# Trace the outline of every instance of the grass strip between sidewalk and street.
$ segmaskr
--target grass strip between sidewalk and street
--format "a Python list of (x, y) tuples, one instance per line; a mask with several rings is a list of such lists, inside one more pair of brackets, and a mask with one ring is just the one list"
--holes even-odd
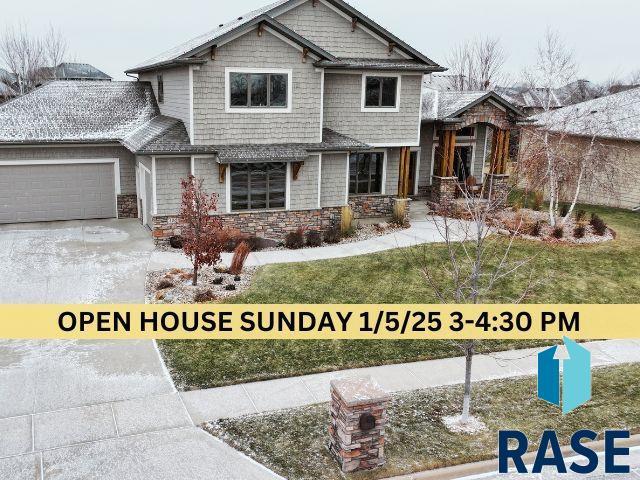
[[(601, 434), (607, 429), (625, 429), (634, 434), (640, 431), (640, 364), (626, 364), (618, 366), (598, 368), (593, 370), (593, 399), (564, 417), (559, 408), (537, 399), (535, 377), (474, 383), (472, 412), (486, 424), (487, 429), (474, 435), (451, 433), (442, 423), (442, 417), (460, 413), (462, 394), (462, 386), (439, 387), (394, 395), (388, 410), (389, 420), (385, 448), (387, 464), (377, 470), (347, 475), (350, 480), (371, 480), (496, 458), (498, 430), (514, 429), (523, 431), (530, 440), (530, 450), (534, 450), (543, 431), (547, 429), (555, 430), (562, 445), (569, 444), (571, 435), (579, 429), (591, 429)], [(289, 480), (339, 480), (345, 478), (327, 449), (329, 420), (328, 403), (242, 418), (220, 420), (206, 426), (206, 430)]]

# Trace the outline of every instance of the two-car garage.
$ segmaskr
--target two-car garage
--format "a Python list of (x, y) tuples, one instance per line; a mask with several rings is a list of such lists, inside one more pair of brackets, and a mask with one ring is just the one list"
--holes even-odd
[(117, 216), (116, 195), (120, 184), (115, 174), (118, 170), (118, 159), (77, 160), (59, 160), (55, 160), (0, 162), (0, 223), (13, 223), (64, 220), (110, 218)]

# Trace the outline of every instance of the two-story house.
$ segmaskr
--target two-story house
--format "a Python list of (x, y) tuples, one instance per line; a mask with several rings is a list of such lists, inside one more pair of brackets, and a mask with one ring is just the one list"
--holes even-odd
[[(432, 176), (453, 179), (455, 171), (432, 166), (438, 161), (449, 163), (454, 153), (441, 159), (436, 150), (438, 131), (467, 128), (458, 118), (440, 118), (432, 101), (425, 111), (422, 92), (424, 75), (445, 69), (342, 0), (281, 0), (245, 15), (127, 70), (127, 75), (138, 77), (138, 82), (52, 82), (0, 108), (0, 222), (10, 222), (138, 216), (158, 240), (177, 233), (181, 194), (180, 180), (191, 174), (203, 180), (207, 190), (218, 194), (218, 210), (225, 225), (276, 239), (301, 226), (321, 230), (338, 221), (342, 206), (350, 205), (358, 218), (390, 215), (395, 198), (419, 193), (422, 187), (434, 189)], [(508, 107), (498, 100), (482, 96), (460, 107), (477, 108), (480, 100), (504, 117)], [(486, 114), (472, 120), (487, 122)]]

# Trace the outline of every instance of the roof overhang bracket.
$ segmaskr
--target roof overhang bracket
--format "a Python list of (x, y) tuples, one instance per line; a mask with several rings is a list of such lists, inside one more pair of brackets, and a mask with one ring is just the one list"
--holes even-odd
[(394, 51), (396, 47), (396, 43), (394, 42), (389, 42), (388, 47), (388, 54), (391, 55)]
[(317, 7), (318, 3), (318, 0), (312, 0), (312, 7)]
[(216, 60), (216, 51), (217, 47), (216, 45), (212, 45), (210, 51), (210, 56), (211, 60)]
[(261, 22), (258, 26), (257, 33), (258, 37), (262, 37), (265, 29), (264, 25), (265, 24)]
[(352, 17), (352, 31), (353, 33), (356, 29), (358, 22), (358, 18), (356, 17)]
[(305, 63), (306, 63), (307, 59), (309, 55), (309, 49), (306, 47), (304, 47), (302, 51), (302, 62)]
[(226, 177), (227, 164), (220, 163), (218, 164), (219, 170), (219, 183), (225, 183)]
[(294, 181), (298, 179), (299, 173), (304, 163), (303, 161), (300, 161), (296, 162), (292, 162), (292, 178)]

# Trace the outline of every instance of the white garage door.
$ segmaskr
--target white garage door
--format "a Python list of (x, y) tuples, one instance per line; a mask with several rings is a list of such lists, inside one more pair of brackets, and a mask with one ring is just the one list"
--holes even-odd
[(108, 218), (116, 217), (115, 176), (113, 163), (34, 164), (26, 165), (4, 165), (0, 164), (0, 223), (9, 223), (62, 220)]

